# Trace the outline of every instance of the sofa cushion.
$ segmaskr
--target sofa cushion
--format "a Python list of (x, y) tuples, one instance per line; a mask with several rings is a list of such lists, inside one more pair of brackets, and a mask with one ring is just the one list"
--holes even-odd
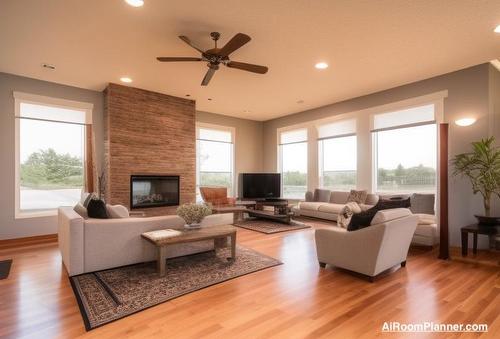
[(429, 237), (434, 238), (432, 237), (437, 237), (437, 225), (435, 224), (418, 224), (415, 231), (415, 234), (418, 235), (426, 237)]
[(299, 202), (299, 209), (317, 211), (319, 207), (320, 206), (326, 203), (320, 202)]
[(412, 214), (410, 210), (406, 208), (397, 208), (393, 209), (379, 210), (375, 215), (372, 220), (370, 224), (375, 225), (385, 223), (390, 221), (393, 220), (408, 216)]
[(424, 225), (428, 225), (437, 224), (437, 219), (435, 215), (430, 214), (416, 213), (418, 214), (414, 214), (418, 217), (418, 224)]
[(435, 204), (435, 194), (424, 194), (414, 193), (410, 198), (411, 207), (410, 208), (414, 214), (421, 213), (433, 215), (435, 214), (434, 206)]
[(355, 202), (359, 204), (361, 204), (365, 203), (367, 196), (367, 191), (365, 190), (351, 190), (347, 199), (347, 202)]
[(324, 203), (320, 205), (319, 204), (318, 211), (319, 211), (327, 213), (338, 214), (339, 214), (344, 207), (345, 206), (344, 204)]
[(350, 192), (338, 191), (333, 191), (331, 192), (330, 203), (339, 204), (343, 204), (343, 205), (347, 203), (347, 200), (349, 196)]
[(331, 191), (326, 189), (315, 189), (314, 194), (314, 201), (317, 202), (329, 202), (330, 200)]

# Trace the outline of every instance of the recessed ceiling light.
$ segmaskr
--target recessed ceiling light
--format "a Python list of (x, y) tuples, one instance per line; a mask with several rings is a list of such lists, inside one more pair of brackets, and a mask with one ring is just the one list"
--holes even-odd
[(120, 81), (126, 83), (131, 83), (132, 81), (132, 79), (128, 77), (122, 77), (121, 76)]
[(466, 127), (464, 126), (469, 126), (475, 123), (476, 121), (476, 119), (474, 118), (462, 118), (464, 119), (459, 119), (454, 122), (459, 126)]
[(44, 64), (43, 62), (42, 67), (45, 68), (52, 70), (55, 70), (56, 68), (56, 66), (51, 64), (45, 63)]
[(328, 68), (328, 64), (325, 62), (319, 62), (315, 64), (315, 68), (318, 69), (324, 69)]
[(495, 33), (500, 33), (500, 25), (497, 25), (495, 29), (494, 30)]
[(298, 100), (297, 103), (300, 104), (304, 103), (304, 100), (300, 99), (302, 100)]
[(136, 7), (140, 7), (144, 5), (144, 1), (142, 0), (125, 0), (125, 2), (131, 6)]

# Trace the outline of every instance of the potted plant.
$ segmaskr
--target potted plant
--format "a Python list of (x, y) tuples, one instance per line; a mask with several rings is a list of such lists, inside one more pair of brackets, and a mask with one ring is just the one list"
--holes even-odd
[(200, 227), (201, 222), (204, 217), (213, 213), (208, 206), (204, 204), (188, 203), (189, 204), (184, 204), (177, 208), (177, 215), (184, 219), (187, 228), (196, 228)]
[(495, 217), (491, 216), (491, 199), (495, 196), (500, 197), (500, 149), (494, 145), (495, 141), (494, 137), (490, 137), (486, 139), (472, 143), (472, 152), (460, 154), (456, 155), (452, 162), (454, 166), (454, 176), (460, 175), (469, 178), (474, 194), (480, 193), (483, 198), (485, 216), (476, 215), (480, 224), (498, 224), (500, 217)]

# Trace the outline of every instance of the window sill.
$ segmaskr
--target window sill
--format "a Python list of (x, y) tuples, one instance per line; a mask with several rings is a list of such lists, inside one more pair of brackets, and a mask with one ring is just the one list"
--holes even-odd
[(26, 212), (16, 211), (15, 215), (15, 219), (25, 219), (43, 217), (57, 216), (58, 213), (56, 208), (55, 210), (50, 210), (35, 212)]

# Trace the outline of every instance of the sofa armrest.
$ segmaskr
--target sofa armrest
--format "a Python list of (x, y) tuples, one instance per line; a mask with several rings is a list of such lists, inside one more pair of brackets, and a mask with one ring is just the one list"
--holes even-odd
[(60, 250), (63, 263), (67, 271), (69, 276), (80, 274), (84, 272), (84, 219), (74, 211), (72, 207), (60, 207), (58, 210), (58, 245)]
[(360, 230), (349, 232), (337, 227), (329, 229), (320, 229), (316, 230), (315, 235), (318, 261), (361, 273), (368, 275), (373, 275), (378, 255), (385, 230), (385, 224), (368, 227)]
[(309, 191), (308, 190), (305, 194), (305, 200), (306, 202), (310, 202), (314, 201), (314, 196), (313, 192)]

